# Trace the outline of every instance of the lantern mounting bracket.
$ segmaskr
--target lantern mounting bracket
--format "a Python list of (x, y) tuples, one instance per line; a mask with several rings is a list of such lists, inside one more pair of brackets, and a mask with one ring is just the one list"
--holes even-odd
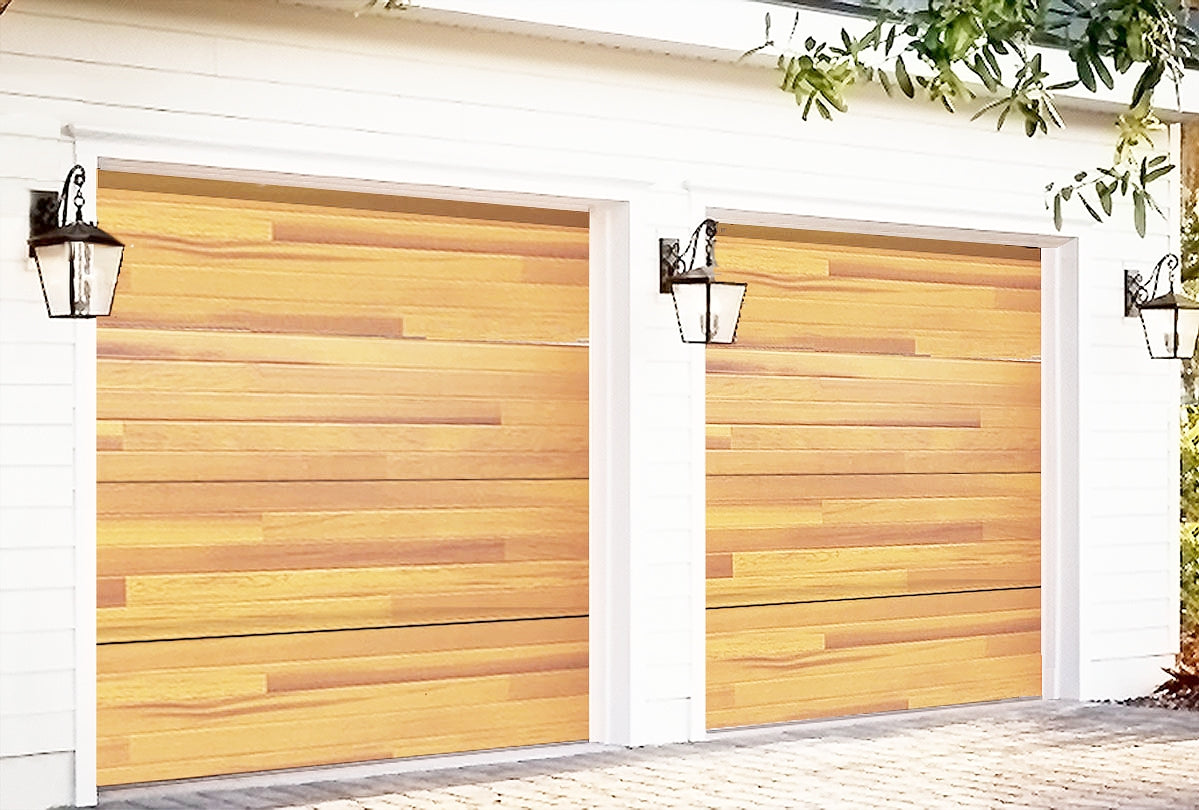
[(676, 278), (696, 271), (700, 236), (702, 231), (704, 238), (704, 250), (705, 260), (704, 267), (715, 267), (714, 257), (716, 233), (718, 224), (715, 220), (709, 218), (702, 221), (692, 234), (685, 250), (680, 250), (680, 240), (671, 238), (659, 239), (660, 281), (660, 293), (667, 294), (671, 293), (671, 286)]
[[(34, 190), (30, 192), (29, 228), (30, 235), (34, 237), (44, 234), (59, 227), (60, 196), (56, 191)], [(30, 245), (29, 252), (30, 259), (34, 257), (34, 251)]]
[(1136, 271), (1125, 267), (1124, 274), (1124, 316), (1129, 318), (1139, 316), (1141, 306), (1153, 298), (1158, 286), (1163, 269), (1166, 270), (1171, 293), (1173, 292), (1174, 276), (1182, 264), (1177, 254), (1167, 253), (1159, 260), (1147, 277), (1143, 277)]

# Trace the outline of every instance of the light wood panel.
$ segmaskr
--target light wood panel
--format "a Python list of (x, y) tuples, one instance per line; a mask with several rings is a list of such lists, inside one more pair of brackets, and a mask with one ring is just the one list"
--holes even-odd
[[(107, 784), (586, 738), (587, 499), (587, 228), (581, 214), (101, 173), (99, 203), (104, 225), (128, 244), (113, 316), (98, 329), (98, 630), (101, 666), (101, 781)], [(336, 649), (318, 665), (254, 659), (265, 649), (288, 649), (300, 661)]]
[(750, 282), (736, 346), (708, 348), (707, 596), (709, 627), (709, 725), (717, 727), (1039, 694), (1040, 469), (1039, 258), (1036, 251), (725, 226), (718, 241), (718, 260), (727, 275)]
[(100, 646), (98, 666), (99, 767), (106, 783), (124, 783), (336, 762), (574, 740), (587, 736), (587, 620), (576, 618), (226, 638), (214, 638)]

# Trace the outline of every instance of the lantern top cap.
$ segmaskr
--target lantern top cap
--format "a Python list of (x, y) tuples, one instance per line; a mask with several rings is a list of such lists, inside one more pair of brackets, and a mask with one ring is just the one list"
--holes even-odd
[(28, 240), (30, 247), (35, 248), (68, 242), (81, 242), (120, 247), (124, 244), (110, 234), (94, 225), (81, 221), (76, 221), (71, 223), (48, 231), (33, 237)]

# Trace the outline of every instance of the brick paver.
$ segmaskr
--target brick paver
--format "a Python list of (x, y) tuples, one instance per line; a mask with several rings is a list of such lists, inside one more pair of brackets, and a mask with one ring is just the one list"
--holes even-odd
[(116, 790), (102, 795), (101, 810), (421, 810), (587, 808), (713, 808), (869, 808), (873, 810), (930, 810), (976, 808), (1081, 810), (1095, 808), (1154, 810), (1199, 808), (1199, 714), (1099, 704), (1031, 701), (882, 716), (858, 721), (798, 724), (721, 736), (703, 743), (602, 751), (549, 760), (464, 767), (360, 779), (232, 790), (215, 783), (166, 786), (157, 794)]

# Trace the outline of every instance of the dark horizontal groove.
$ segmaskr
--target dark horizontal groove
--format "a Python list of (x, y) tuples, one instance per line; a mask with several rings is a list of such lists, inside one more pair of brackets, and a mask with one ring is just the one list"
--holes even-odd
[(167, 642), (291, 636), (379, 630), (458, 626), (482, 624), (500, 624), (505, 623), (587, 618), (589, 614), (474, 620), (470, 621), (436, 622), (420, 624), (405, 624), (336, 628), (327, 628), (274, 632), (264, 632), (220, 635), (123, 640), (119, 641), (99, 642), (99, 646), (107, 646)]
[(748, 604), (744, 605), (725, 605), (706, 608), (708, 610), (720, 610), (746, 608), (812, 604), (822, 604), (838, 602), (856, 602), (897, 598), (939, 596), (958, 594), (973, 594), (1036, 590), (1040, 590), (1041, 585), (998, 588), (986, 588), (959, 590), (881, 595), (840, 598), (786, 601)]

